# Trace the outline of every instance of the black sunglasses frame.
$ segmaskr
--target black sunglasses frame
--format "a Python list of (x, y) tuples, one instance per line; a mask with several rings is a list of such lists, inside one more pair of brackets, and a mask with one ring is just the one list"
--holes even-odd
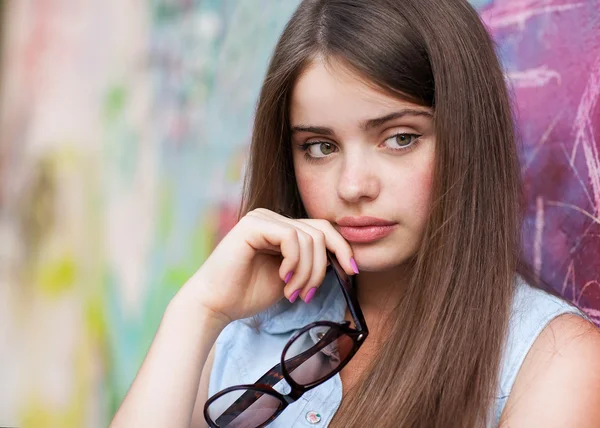
[[(238, 385), (226, 388), (209, 398), (206, 402), (204, 408), (205, 419), (210, 428), (223, 428), (210, 418), (208, 410), (211, 404), (226, 394), (235, 391), (242, 390), (246, 391), (230, 408), (236, 406), (240, 407), (238, 415), (242, 413), (254, 402), (265, 394), (269, 395), (277, 399), (281, 403), (272, 416), (256, 428), (264, 427), (277, 418), (287, 406), (299, 399), (303, 394), (328, 380), (341, 371), (354, 356), (368, 335), (368, 329), (357, 298), (355, 282), (355, 276), (349, 276), (344, 272), (336, 258), (331, 252), (327, 251), (327, 255), (330, 265), (327, 269), (333, 269), (344, 296), (351, 316), (356, 328), (350, 327), (350, 323), (346, 321), (339, 323), (328, 321), (318, 321), (307, 325), (293, 334), (283, 349), (280, 363), (274, 366), (254, 384)], [(353, 340), (353, 347), (343, 361), (328, 375), (308, 385), (300, 385), (294, 381), (287, 368), (291, 366), (295, 369), (317, 352), (335, 340), (342, 335), (346, 335)], [(284, 359), (287, 351), (296, 339), (310, 330), (318, 326), (329, 327), (328, 332), (313, 346), (306, 351), (288, 360)], [(284, 378), (292, 390), (287, 394), (282, 394), (271, 387), (283, 379)]]

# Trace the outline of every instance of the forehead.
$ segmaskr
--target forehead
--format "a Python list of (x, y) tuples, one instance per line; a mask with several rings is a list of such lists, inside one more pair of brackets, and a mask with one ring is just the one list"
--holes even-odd
[(330, 121), (338, 119), (343, 122), (354, 121), (361, 121), (368, 117), (383, 116), (391, 111), (406, 108), (425, 108), (406, 100), (391, 95), (365, 79), (357, 73), (337, 62), (327, 63), (316, 59), (306, 68), (296, 81), (292, 93), (290, 108), (291, 120), (294, 124), (298, 122)]

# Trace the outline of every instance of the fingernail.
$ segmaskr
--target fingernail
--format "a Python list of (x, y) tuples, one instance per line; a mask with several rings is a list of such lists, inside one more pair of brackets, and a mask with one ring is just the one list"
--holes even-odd
[(293, 271), (290, 271), (286, 276), (284, 280), (284, 281), (286, 284), (290, 281), (292, 274), (293, 276)]
[(353, 270), (355, 274), (359, 274), (359, 271), (356, 263), (353, 257), (350, 258), (350, 263)]
[(289, 299), (289, 300), (292, 304), (297, 298), (301, 290), (299, 289), (292, 293), (292, 294)]
[(317, 289), (315, 288), (311, 288), (307, 294), (304, 300), (305, 300), (305, 303), (309, 303), (312, 299), (314, 295), (315, 294)]

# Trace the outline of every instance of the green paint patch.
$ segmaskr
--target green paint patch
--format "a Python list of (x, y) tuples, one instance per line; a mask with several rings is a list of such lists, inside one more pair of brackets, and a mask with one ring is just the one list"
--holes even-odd
[(176, 18), (181, 14), (181, 9), (175, 5), (167, 3), (162, 2), (157, 4), (153, 12), (154, 18), (156, 21), (161, 22), (174, 20)]
[(119, 116), (123, 112), (125, 105), (127, 101), (127, 92), (124, 86), (116, 85), (109, 89), (105, 99), (104, 106), (104, 116), (106, 121), (111, 122)]
[(48, 262), (43, 262), (38, 265), (35, 278), (35, 282), (41, 291), (47, 295), (55, 297), (73, 288), (74, 287), (77, 274), (76, 261), (70, 256), (65, 256)]
[(191, 276), (195, 273), (196, 269), (188, 267), (182, 266), (172, 266), (167, 269), (164, 274), (163, 280), (163, 284), (166, 288), (178, 290)]

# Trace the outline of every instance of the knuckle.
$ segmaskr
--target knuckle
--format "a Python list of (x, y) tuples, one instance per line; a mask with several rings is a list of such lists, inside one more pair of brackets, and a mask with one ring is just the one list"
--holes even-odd
[(307, 242), (310, 244), (308, 245), (314, 246), (315, 244), (315, 238), (312, 234), (308, 233), (305, 233)]
[(318, 218), (317, 223), (321, 229), (333, 229), (333, 225), (327, 220), (323, 219), (319, 219)]
[[(300, 254), (298, 253), (294, 253), (294, 254), (287, 257), (288, 258), (291, 265), (295, 266), (294, 273), (295, 276), (297, 276), (297, 268), (300, 262)], [(292, 279), (294, 279), (294, 276), (292, 276)]]
[(318, 230), (314, 233), (313, 238), (319, 245), (325, 244), (326, 238), (324, 231)]
[(312, 239), (312, 238), (309, 234), (302, 230), (299, 230), (298, 228), (297, 232), (298, 234), (298, 238), (304, 243), (311, 243)]
[(285, 258), (286, 260), (287, 266), (289, 266), (288, 270), (290, 269), (294, 271), (294, 274), (293, 274), (291, 279), (293, 280), (297, 274), (297, 267), (299, 263), (300, 257), (299, 259), (299, 254), (295, 253), (291, 254), (286, 254)]
[(257, 218), (257, 217), (252, 214), (252, 212), (250, 212), (243, 216), (238, 223), (239, 224), (243, 226), (247, 225), (248, 224), (252, 224), (256, 222)]
[(323, 229), (325, 223), (329, 223), (326, 220), (322, 219), (303, 219), (302, 221), (307, 224), (314, 228), (321, 230)]
[(264, 217), (264, 209), (260, 208), (256, 208), (249, 212), (252, 216), (261, 218)]
[(318, 288), (323, 282), (325, 278), (325, 269), (319, 269), (319, 270), (316, 274), (311, 277), (310, 284), (310, 288), (314, 287)]
[(297, 231), (295, 228), (291, 227), (285, 227), (284, 232), (283, 232), (286, 238), (288, 239), (295, 240), (299, 240), (299, 236)]

